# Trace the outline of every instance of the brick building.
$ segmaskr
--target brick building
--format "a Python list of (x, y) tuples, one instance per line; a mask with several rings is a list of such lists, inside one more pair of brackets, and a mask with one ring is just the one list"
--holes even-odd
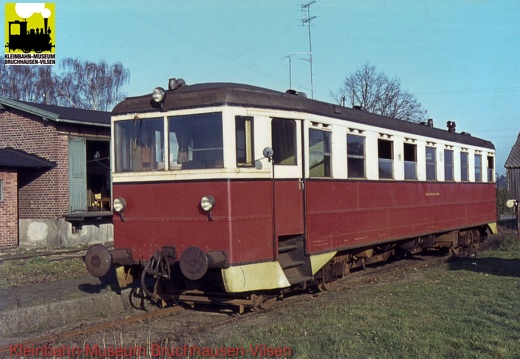
[(110, 113), (23, 102), (0, 98), (0, 196), (0, 247), (10, 247), (18, 245), (26, 247), (38, 246), (61, 247), (94, 242), (107, 242), (113, 240), (110, 207), (110, 172), (109, 167)]
[(10, 148), (0, 149), (0, 246), (9, 248), (18, 246), (18, 194), (19, 176), (23, 179), (28, 177), (29, 174), (38, 172), (42, 173), (56, 166), (56, 164), (41, 158), (37, 156), (31, 155), (23, 151), (17, 150)]

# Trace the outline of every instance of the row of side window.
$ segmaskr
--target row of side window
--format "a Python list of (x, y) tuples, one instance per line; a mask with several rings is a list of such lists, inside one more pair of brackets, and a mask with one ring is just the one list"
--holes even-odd
[[(365, 167), (365, 137), (359, 135), (347, 134), (347, 140), (348, 178), (366, 178)], [(394, 179), (394, 166), (393, 141), (384, 139), (378, 139), (378, 171), (380, 179)], [(417, 155), (417, 144), (403, 143), (404, 171), (404, 180), (418, 180)], [(426, 169), (426, 181), (437, 181), (437, 148), (432, 146), (425, 146)], [(443, 155), (444, 159), (444, 181), (455, 181), (455, 172), (454, 149), (444, 149)], [(460, 151), (460, 180), (467, 183), (470, 179), (469, 152), (465, 151)], [(482, 153), (474, 153), (474, 178), (475, 182), (482, 182)], [(494, 158), (491, 156), (487, 156), (487, 180), (493, 182), (494, 164)]]
[[(328, 129), (321, 129), (310, 127), (309, 132), (308, 160), (310, 177), (332, 177), (332, 132)], [(273, 161), (275, 165), (297, 165), (296, 132), (296, 122), (292, 120), (273, 118), (271, 125), (271, 136), (273, 152)], [(237, 167), (254, 166), (253, 149), (253, 117), (236, 116), (235, 120), (236, 132), (236, 143)], [(348, 178), (362, 179), (367, 178), (366, 171), (366, 144), (364, 135), (347, 133), (346, 137), (347, 153), (347, 174)], [(378, 173), (380, 179), (394, 179), (394, 142), (388, 136), (377, 139)], [(473, 170), (473, 177), (475, 182), (482, 182), (483, 153), (474, 153), (473, 168), (470, 168), (469, 151), (463, 149), (460, 153), (459, 168), (461, 182), (470, 182), (470, 171)], [(404, 180), (418, 180), (418, 147), (413, 139), (407, 139), (403, 144)], [(425, 147), (425, 173), (427, 181), (437, 181), (438, 167), (438, 147), (431, 143)], [(444, 181), (455, 181), (455, 151), (449, 145), (442, 154), (444, 161)], [(494, 156), (487, 156), (487, 180), (492, 183), (494, 170)]]

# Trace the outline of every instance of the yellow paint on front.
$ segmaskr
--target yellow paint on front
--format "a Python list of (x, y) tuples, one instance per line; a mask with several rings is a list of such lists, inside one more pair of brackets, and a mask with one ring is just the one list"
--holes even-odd
[(495, 222), (491, 223), (489, 223), (488, 226), (492, 234), (497, 234), (498, 232), (497, 223)]
[(269, 262), (257, 263), (239, 266), (235, 266), (221, 270), (226, 291), (232, 293), (245, 292), (259, 290), (264, 290), (289, 287), (290, 285), (279, 263), (275, 261), (276, 262)]
[(313, 255), (310, 257), (312, 272), (313, 275), (325, 265), (331, 258), (335, 256), (337, 252), (328, 252), (330, 253), (326, 253), (315, 255)]
[(121, 289), (125, 288), (130, 284), (133, 282), (133, 277), (130, 273), (130, 269), (128, 269), (124, 266), (118, 266), (116, 269), (116, 275), (119, 286)]

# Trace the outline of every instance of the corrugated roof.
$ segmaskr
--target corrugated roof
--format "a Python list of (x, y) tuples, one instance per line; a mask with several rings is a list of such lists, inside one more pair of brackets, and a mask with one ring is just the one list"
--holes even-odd
[(510, 153), (505, 163), (505, 167), (508, 168), (520, 168), (520, 132), (519, 134), (516, 143), (514, 144)]
[(47, 160), (38, 156), (30, 154), (21, 150), (17, 150), (13, 148), (0, 148), (0, 167), (27, 168), (33, 168), (46, 167), (51, 168), (56, 166), (56, 163)]
[(86, 125), (105, 127), (110, 127), (111, 119), (110, 112), (81, 109), (59, 106), (33, 103), (8, 99), (0, 97), (0, 106), (13, 108), (39, 116), (45, 119), (57, 122), (72, 123)]

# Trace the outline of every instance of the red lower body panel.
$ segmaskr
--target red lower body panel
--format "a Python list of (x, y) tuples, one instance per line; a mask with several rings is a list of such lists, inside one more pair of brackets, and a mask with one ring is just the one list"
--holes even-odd
[[(426, 235), (487, 224), (496, 221), (495, 188), (493, 183), (429, 183), (423, 182), (306, 180), (304, 193), (297, 180), (276, 181), (274, 186), (272, 180), (244, 181), (223, 180), (219, 181), (185, 181), (138, 183), (114, 183), (114, 197), (124, 197), (127, 203), (123, 221), (114, 215), (115, 248), (131, 249), (135, 260), (148, 260), (156, 250), (166, 246), (175, 246), (178, 259), (185, 247), (196, 246), (205, 251), (227, 251), (229, 264), (274, 260), (276, 256), (274, 238), (278, 236), (306, 234), (305, 240), (307, 253), (315, 253), (367, 246), (377, 243)], [(215, 205), (210, 215), (201, 209), (199, 204), (203, 195), (212, 195), (215, 199)]]
[(496, 220), (495, 188), (493, 183), (435, 183), (413, 182), (389, 182), (306, 181), (306, 204), (307, 252), (314, 253), (337, 249), (366, 246), (379, 242), (420, 236), (490, 223)]
[[(163, 182), (125, 184), (119, 183), (114, 184), (114, 197), (124, 197), (127, 203), (123, 222), (118, 216), (114, 216), (115, 248), (130, 248), (136, 260), (148, 260), (156, 250), (166, 246), (176, 246), (178, 259), (184, 249), (191, 246), (197, 246), (205, 252), (213, 250), (227, 251), (229, 263), (269, 260), (273, 260), (272, 211), (272, 195), (264, 195), (272, 192), (272, 181), (207, 181)], [(212, 195), (215, 199), (215, 206), (210, 215), (200, 208), (200, 200), (205, 195)]]

